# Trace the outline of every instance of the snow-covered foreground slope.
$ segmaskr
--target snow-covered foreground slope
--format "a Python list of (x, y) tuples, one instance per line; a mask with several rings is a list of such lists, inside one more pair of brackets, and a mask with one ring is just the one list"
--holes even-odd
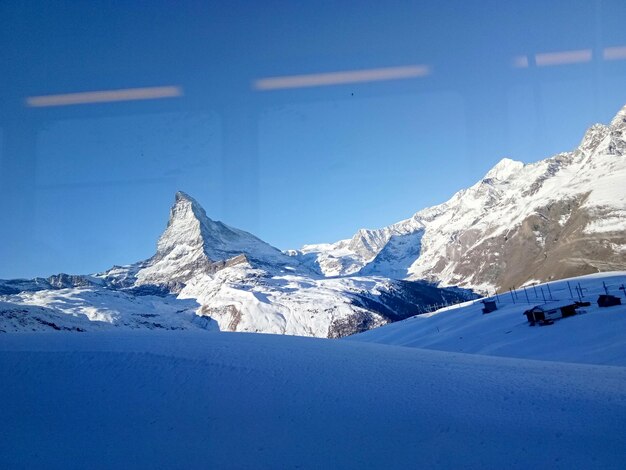
[[(544, 285), (539, 285), (516, 291), (517, 297), (514, 304), (511, 293), (499, 294), (498, 310), (488, 314), (481, 313), (483, 305), (479, 300), (411, 318), (348, 338), (354, 341), (371, 342), (448, 351), (543, 360), (626, 366), (626, 297), (620, 287), (626, 284), (626, 271), (585, 276), (568, 280), (559, 281)], [(530, 326), (523, 312), (533, 306), (543, 304), (543, 297), (564, 300), (571, 299), (570, 286), (575, 300), (580, 300), (575, 289), (579, 285), (583, 288), (584, 300), (591, 302), (591, 306), (580, 309), (583, 313), (556, 321), (553, 326)], [(621, 297), (622, 305), (605, 308), (597, 307), (597, 295), (605, 293), (603, 283), (608, 287), (610, 294)]]
[(543, 362), (450, 353), (354, 342), (254, 334), (170, 332), (115, 332), (75, 334), (24, 333), (4, 336), (0, 342), (0, 368), (3, 378), (0, 388), (0, 468), (359, 468), (501, 468), (520, 469), (623, 468), (626, 445), (626, 368)]
[(308, 245), (290, 254), (309, 266), (331, 276), (358, 273), (404, 279), (431, 279), (446, 285), (454, 285), (477, 289), (509, 288), (519, 286), (530, 279), (549, 280), (596, 272), (624, 269), (626, 264), (626, 108), (625, 106), (608, 125), (596, 124), (589, 129), (576, 149), (532, 164), (525, 164), (505, 158), (474, 185), (457, 193), (448, 202), (416, 212), (411, 218), (377, 230), (359, 230), (352, 238), (330, 244)]

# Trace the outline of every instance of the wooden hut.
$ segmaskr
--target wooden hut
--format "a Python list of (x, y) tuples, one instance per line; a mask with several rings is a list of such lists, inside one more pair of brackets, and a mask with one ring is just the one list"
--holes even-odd
[(576, 310), (580, 305), (573, 301), (555, 301), (535, 306), (532, 308), (524, 312), (531, 326), (537, 323), (544, 325), (552, 324), (554, 320), (571, 316), (577, 314)]
[(621, 300), (619, 297), (607, 294), (600, 294), (597, 301), (599, 307), (607, 307), (619, 305), (621, 304)]
[(492, 299), (483, 299), (482, 302), (484, 306), (482, 310), (483, 314), (487, 314), (497, 310), (496, 300)]

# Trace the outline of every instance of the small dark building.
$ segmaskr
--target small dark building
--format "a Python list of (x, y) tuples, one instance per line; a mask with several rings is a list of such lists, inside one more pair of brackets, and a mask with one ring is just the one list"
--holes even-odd
[(575, 301), (566, 301), (564, 302), (551, 302), (536, 306), (524, 312), (531, 326), (538, 322), (542, 325), (552, 324), (557, 319), (572, 316), (576, 314), (576, 310), (579, 306)]
[(490, 313), (498, 309), (497, 308), (496, 301), (492, 299), (483, 299), (482, 302), (484, 306), (482, 310), (483, 314), (485, 314)]
[(597, 301), (599, 307), (607, 307), (619, 305), (621, 304), (621, 299), (618, 297), (612, 295), (604, 294), (600, 294)]

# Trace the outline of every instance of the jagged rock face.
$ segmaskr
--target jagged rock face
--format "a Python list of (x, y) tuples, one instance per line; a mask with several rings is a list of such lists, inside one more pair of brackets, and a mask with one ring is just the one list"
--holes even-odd
[(165, 231), (161, 236), (157, 245), (157, 253), (142, 268), (137, 271), (135, 284), (139, 285), (148, 284), (161, 285), (165, 284), (174, 288), (180, 287), (196, 273), (208, 272), (212, 261), (208, 255), (207, 243), (215, 239), (211, 232), (213, 226), (199, 206), (193, 199), (181, 192), (177, 192), (173, 207), (170, 211), (170, 217)]
[(329, 329), (328, 338), (340, 338), (364, 332), (365, 331), (382, 326), (388, 323), (378, 315), (374, 314), (370, 311), (364, 309), (358, 310), (351, 316), (332, 320)]
[(87, 276), (77, 275), (70, 275), (62, 273), (50, 276), (47, 280), (51, 287), (59, 289), (73, 287), (77, 287), (93, 285), (94, 281)]
[(530, 165), (504, 158), (475, 185), (457, 193), (446, 203), (417, 212), (412, 218), (378, 230), (361, 230), (350, 240), (343, 240), (334, 244), (311, 245), (291, 254), (328, 275), (349, 274), (343, 267), (348, 265), (351, 272), (402, 279), (427, 279), (447, 285), (458, 285), (480, 290), (503, 289), (532, 280), (544, 281), (563, 277), (624, 268), (626, 264), (626, 106), (608, 125), (596, 124), (588, 130), (577, 149)]

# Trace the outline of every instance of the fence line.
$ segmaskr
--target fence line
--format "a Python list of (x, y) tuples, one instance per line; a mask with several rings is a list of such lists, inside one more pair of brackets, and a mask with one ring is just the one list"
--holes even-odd
[[(433, 312), (448, 307), (468, 302), (474, 303), (489, 299), (495, 299), (497, 304), (521, 304), (536, 305), (566, 298), (582, 301), (589, 295), (589, 288), (581, 285), (580, 281), (558, 280), (544, 283), (534, 283), (515, 288), (511, 287), (499, 292), (495, 290), (490, 294), (474, 299), (470, 299), (455, 303), (450, 303), (446, 300), (440, 303), (421, 305), (417, 306), (418, 315)], [(593, 283), (599, 289), (592, 289), (595, 297), (597, 291), (603, 292), (608, 295), (622, 296), (626, 297), (626, 276), (619, 282), (607, 284), (605, 280), (601, 280), (585, 282), (585, 285), (589, 286)], [(565, 292), (566, 296), (554, 296)]]

